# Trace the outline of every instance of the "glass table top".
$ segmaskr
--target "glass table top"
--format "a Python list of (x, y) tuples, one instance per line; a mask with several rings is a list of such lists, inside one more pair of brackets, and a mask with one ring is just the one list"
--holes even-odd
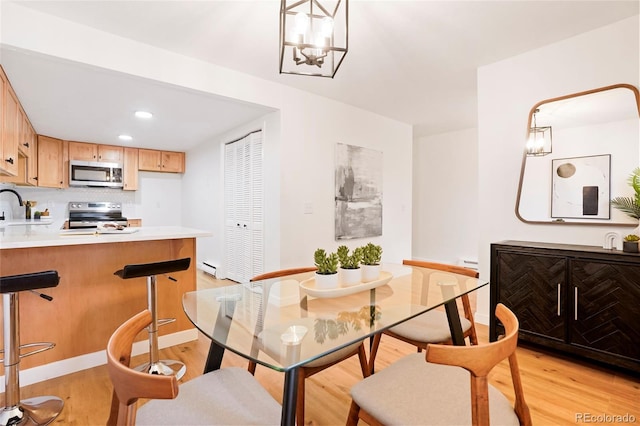
[(432, 309), (442, 309), (443, 304), (486, 285), (486, 281), (453, 273), (413, 266), (386, 264), (381, 267), (385, 278), (380, 284), (363, 284), (352, 289), (341, 287), (335, 291), (314, 291), (314, 272), (184, 293), (183, 305), (186, 315), (201, 332), (224, 348), (275, 370), (286, 371), (357, 343), (381, 331)]

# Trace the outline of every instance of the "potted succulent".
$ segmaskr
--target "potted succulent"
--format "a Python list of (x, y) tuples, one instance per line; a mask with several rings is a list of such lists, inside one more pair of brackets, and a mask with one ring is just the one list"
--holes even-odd
[(315, 279), (316, 287), (323, 289), (338, 288), (338, 257), (336, 253), (327, 254), (325, 250), (318, 248), (314, 254), (314, 263), (317, 268), (315, 275)]
[(629, 234), (623, 238), (623, 251), (625, 252), (634, 253), (638, 253), (639, 251), (639, 245), (640, 237), (634, 234)]
[(361, 275), (360, 264), (362, 261), (362, 248), (359, 247), (354, 249), (351, 253), (347, 246), (341, 245), (337, 250), (337, 254), (340, 264), (340, 283), (344, 285), (350, 285), (359, 284), (361, 281)]
[(362, 282), (370, 282), (378, 279), (380, 275), (380, 266), (382, 251), (381, 246), (369, 243), (362, 248), (363, 257), (362, 262)]

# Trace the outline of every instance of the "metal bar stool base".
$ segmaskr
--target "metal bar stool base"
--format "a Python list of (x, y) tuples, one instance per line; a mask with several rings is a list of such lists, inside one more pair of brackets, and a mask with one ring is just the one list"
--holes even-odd
[(177, 380), (180, 380), (184, 375), (186, 371), (186, 365), (180, 361), (170, 360), (161, 360), (154, 363), (146, 363), (142, 365), (135, 367), (134, 370), (151, 374), (164, 375), (166, 376), (175, 375)]
[(29, 426), (34, 425), (46, 425), (52, 422), (62, 411), (64, 403), (60, 398), (53, 396), (43, 396), (26, 399), (20, 402), (19, 406), (10, 408), (4, 407), (0, 413), (0, 425), (4, 426), (9, 425)]

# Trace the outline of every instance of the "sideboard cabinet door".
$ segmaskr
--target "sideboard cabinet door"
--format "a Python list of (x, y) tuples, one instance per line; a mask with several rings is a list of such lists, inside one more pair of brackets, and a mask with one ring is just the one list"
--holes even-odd
[(573, 260), (571, 269), (572, 295), (573, 305), (570, 331), (571, 335), (570, 341), (573, 345), (577, 345), (635, 359), (640, 359), (640, 265), (609, 263), (591, 261)]
[(533, 338), (537, 336), (560, 341), (565, 341), (565, 324), (564, 315), (566, 299), (566, 261), (564, 257), (534, 255), (500, 250), (497, 254), (497, 278), (500, 283), (499, 300), (511, 309), (519, 319), (521, 333), (528, 334)]

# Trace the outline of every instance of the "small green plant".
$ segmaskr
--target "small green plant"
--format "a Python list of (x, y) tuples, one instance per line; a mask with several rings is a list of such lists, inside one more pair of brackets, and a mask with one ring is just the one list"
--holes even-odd
[(341, 267), (345, 269), (358, 269), (362, 261), (363, 255), (363, 251), (361, 247), (355, 248), (351, 254), (349, 254), (349, 248), (343, 245), (338, 247), (337, 254)]
[(325, 250), (318, 248), (314, 254), (314, 262), (317, 269), (317, 273), (323, 275), (329, 275), (337, 273), (338, 265), (338, 255), (334, 253), (327, 254)]
[(620, 210), (632, 218), (636, 219), (640, 219), (640, 167), (635, 169), (634, 169), (627, 179), (628, 184), (633, 188), (635, 195), (628, 197), (616, 197), (611, 200), (611, 205)]
[(630, 234), (624, 237), (624, 241), (632, 242), (636, 242), (640, 241), (640, 237), (638, 235), (632, 234)]
[(365, 265), (379, 265), (381, 261), (382, 250), (381, 246), (372, 243), (368, 243), (366, 246), (362, 247), (363, 256), (362, 263)]

